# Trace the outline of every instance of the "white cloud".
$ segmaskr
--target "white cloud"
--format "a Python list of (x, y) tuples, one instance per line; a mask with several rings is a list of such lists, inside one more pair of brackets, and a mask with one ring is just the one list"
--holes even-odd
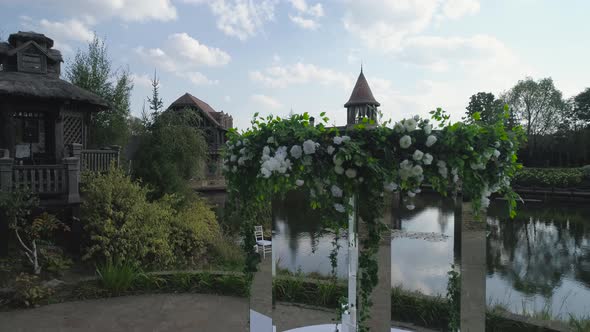
[(45, 9), (50, 5), (52, 9), (59, 9), (60, 11), (76, 17), (83, 17), (88, 21), (102, 20), (110, 18), (117, 18), (127, 22), (143, 22), (152, 20), (165, 21), (175, 20), (177, 17), (177, 11), (170, 0), (88, 0), (84, 1), (62, 0), (19, 0), (22, 2)]
[(456, 19), (462, 17), (466, 15), (470, 15), (479, 12), (480, 7), (479, 0), (449, 0), (442, 6), (442, 12), (445, 17), (452, 19)]
[[(131, 74), (131, 78), (133, 81), (134, 85), (139, 86), (146, 88), (152, 88), (152, 86), (151, 79), (153, 78), (146, 74), (133, 74), (135, 73)], [(162, 86), (161, 82), (160, 84), (160, 88)]]
[(147, 49), (141, 46), (135, 48), (135, 52), (142, 61), (151, 65), (158, 69), (175, 74), (177, 76), (188, 80), (195, 85), (209, 85), (218, 84), (219, 80), (212, 80), (208, 78), (202, 73), (195, 69), (202, 67), (212, 67), (223, 66), (231, 61), (231, 56), (224, 51), (214, 47), (210, 47), (201, 43), (197, 40), (185, 33), (175, 33), (168, 36), (163, 48), (151, 48)]
[(270, 87), (284, 87), (295, 84), (316, 83), (323, 85), (334, 85), (346, 88), (351, 84), (352, 76), (330, 69), (319, 67), (315, 65), (298, 62), (292, 65), (284, 66), (275, 65), (267, 68), (262, 71), (250, 71), (250, 79), (254, 81), (261, 82)]
[(208, 78), (203, 74), (199, 72), (180, 72), (176, 73), (177, 76), (185, 78), (195, 85), (216, 85), (220, 82), (217, 80), (211, 80)]
[(42, 19), (38, 22), (35, 22), (31, 17), (25, 16), (20, 16), (20, 25), (26, 30), (41, 32), (50, 38), (54, 40), (54, 48), (65, 54), (73, 53), (73, 47), (67, 43), (72, 41), (77, 42), (87, 42), (93, 39), (93, 33), (87, 23), (77, 19), (72, 19), (61, 21), (50, 21), (46, 19)]
[(278, 109), (282, 107), (282, 104), (278, 101), (272, 97), (260, 94), (253, 94), (250, 99), (257, 104), (264, 107), (268, 109), (274, 110)]
[(277, 0), (261, 0), (257, 1), (243, 0), (184, 0), (184, 2), (198, 4), (204, 4), (208, 5), (211, 11), (217, 18), (217, 27), (228, 36), (236, 37), (241, 40), (245, 40), (256, 35), (261, 30), (265, 23), (274, 20), (274, 14)]
[(175, 53), (196, 65), (217, 66), (221, 66), (230, 62), (231, 57), (225, 52), (217, 48), (206, 46), (190, 36), (186, 33), (176, 33), (169, 36), (167, 45), (171, 53)]
[(479, 0), (418, 0), (414, 1), (388, 0), (366, 0), (362, 1), (348, 0), (346, 13), (343, 18), (344, 27), (352, 34), (362, 40), (369, 47), (388, 52), (395, 52), (400, 50), (406, 37), (424, 32), (433, 22), (436, 17), (443, 18), (455, 19), (468, 14), (476, 13), (479, 9)]
[(306, 1), (307, 0), (290, 0), (291, 3), (293, 8), (297, 10), (300, 14), (305, 14), (310, 15), (314, 17), (320, 17), (324, 16), (324, 12), (323, 7), (321, 3), (317, 3), (313, 6), (309, 6)]
[(149, 63), (166, 71), (189, 71), (198, 67), (206, 66), (211, 67), (227, 65), (231, 59), (230, 55), (224, 51), (214, 47), (210, 47), (201, 43), (197, 40), (185, 33), (175, 33), (168, 36), (163, 48), (155, 48), (147, 49), (142, 46), (137, 47), (135, 51), (144, 61)]
[(301, 28), (311, 30), (316, 30), (319, 26), (319, 24), (315, 21), (311, 19), (307, 19), (301, 16), (295, 16), (289, 15), (290, 20)]
[(313, 6), (309, 6), (305, 0), (290, 0), (292, 7), (296, 10), (297, 14), (289, 14), (290, 20), (301, 28), (309, 30), (316, 30), (320, 25), (317, 20), (320, 17), (324, 16), (324, 12), (323, 7), (321, 3), (317, 3)]

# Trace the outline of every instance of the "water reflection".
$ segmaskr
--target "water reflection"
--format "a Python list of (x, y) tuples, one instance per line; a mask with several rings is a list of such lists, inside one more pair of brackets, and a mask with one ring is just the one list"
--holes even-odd
[[(488, 211), (487, 266), (487, 293), (488, 303), (502, 303), (515, 312), (549, 309), (556, 315), (561, 314), (567, 319), (567, 313), (582, 315), (590, 313), (590, 209), (581, 204), (545, 203), (529, 203), (519, 208), (519, 216), (514, 220), (507, 219), (505, 202), (495, 201)], [(391, 271), (392, 285), (403, 284), (403, 288), (422, 291), (427, 294), (446, 294), (447, 273), (452, 263), (459, 263), (458, 241), (455, 241), (454, 210), (453, 201), (433, 195), (423, 194), (415, 203), (416, 209), (412, 211), (401, 209), (399, 217), (398, 228), (405, 232), (430, 232), (447, 235), (447, 239), (393, 237), (391, 245), (392, 257)], [(329, 274), (331, 269), (328, 257), (331, 249), (332, 236), (321, 233), (318, 219), (308, 207), (304, 199), (292, 197), (283, 203), (274, 205), (274, 231), (273, 244), (281, 260), (279, 265), (292, 271), (315, 272)], [(338, 275), (346, 278), (346, 247), (340, 250), (338, 257)], [(345, 246), (345, 238), (341, 243)]]

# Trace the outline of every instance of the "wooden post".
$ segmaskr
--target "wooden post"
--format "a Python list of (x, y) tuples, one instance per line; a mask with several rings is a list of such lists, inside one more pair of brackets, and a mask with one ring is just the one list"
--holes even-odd
[(60, 160), (65, 156), (64, 152), (63, 117), (61, 113), (61, 107), (55, 117), (54, 127), (55, 147), (55, 159)]
[[(9, 158), (8, 151), (4, 149), (0, 149), (0, 192), (8, 192), (12, 191), (12, 173), (13, 159)], [(9, 231), (7, 215), (6, 217), (5, 212), (6, 211), (0, 210), (0, 256), (6, 256), (8, 253), (8, 235)]]
[(3, 155), (0, 159), (0, 191), (4, 192), (8, 192), (12, 191), (12, 175), (13, 159), (6, 154), (7, 150), (0, 150)]
[(75, 204), (80, 203), (79, 186), (79, 182), (78, 180), (80, 176), (79, 161), (77, 158), (73, 157), (63, 158), (63, 163), (66, 167), (67, 189), (67, 204)]
[(476, 332), (485, 331), (486, 305), (486, 220), (485, 215), (480, 215), (480, 220), (475, 219), (472, 208), (472, 202), (462, 201), (461, 225), (461, 291), (460, 328), (462, 332)]
[(78, 169), (79, 169), (77, 182), (80, 182), (80, 173), (82, 170), (82, 162), (81, 158), (82, 148), (82, 144), (77, 143), (74, 143), (70, 144), (70, 157), (77, 158), (78, 160)]

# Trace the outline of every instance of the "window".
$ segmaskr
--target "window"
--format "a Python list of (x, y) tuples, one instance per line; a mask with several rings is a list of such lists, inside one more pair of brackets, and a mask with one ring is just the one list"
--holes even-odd
[(27, 53), (20, 53), (18, 57), (18, 70), (23, 72), (40, 73), (46, 73), (46, 59), (44, 55), (40, 54), (31, 53), (30, 48)]

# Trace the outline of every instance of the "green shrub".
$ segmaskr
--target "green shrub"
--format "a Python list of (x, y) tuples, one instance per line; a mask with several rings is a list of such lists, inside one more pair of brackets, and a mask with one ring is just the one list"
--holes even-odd
[(590, 180), (590, 165), (586, 165), (582, 167), (582, 171), (583, 169), (585, 179)]
[(200, 263), (205, 263), (208, 257), (217, 243), (222, 240), (220, 229), (215, 214), (211, 209), (204, 201), (197, 199), (186, 206), (173, 217), (169, 226), (170, 235), (169, 236), (171, 247), (178, 264), (188, 266), (194, 266)]
[(108, 261), (107, 263), (97, 267), (96, 271), (99, 277), (100, 285), (114, 294), (120, 294), (130, 289), (136, 279), (137, 279), (140, 272), (135, 266), (128, 262), (114, 262)]
[(567, 187), (579, 185), (583, 182), (584, 176), (584, 170), (581, 168), (549, 168), (545, 169), (541, 168), (523, 168), (517, 172), (513, 182), (515, 184), (523, 186), (557, 187)]
[(40, 284), (38, 276), (22, 273), (16, 278), (14, 286), (15, 291), (13, 300), (15, 301), (17, 305), (24, 305), (28, 307), (37, 306), (53, 294), (53, 290)]
[(215, 243), (221, 240), (221, 233), (215, 214), (203, 200), (196, 199), (181, 205), (176, 196), (166, 195), (157, 201), (148, 201), (149, 191), (138, 182), (133, 181), (119, 169), (111, 169), (108, 173), (85, 175), (83, 190), (84, 200), (82, 207), (82, 219), (85, 231), (84, 260), (99, 262), (114, 260), (130, 263), (148, 269), (163, 269), (178, 266), (193, 266), (207, 259)]
[(84, 196), (82, 207), (82, 220), (86, 237), (86, 244), (83, 249), (84, 254), (83, 259), (98, 262), (113, 261), (128, 262), (148, 267), (169, 265), (174, 257), (168, 242), (168, 224), (174, 212), (166, 201), (161, 204), (148, 202), (147, 198), (148, 190), (132, 180), (119, 169), (112, 168), (107, 174), (94, 173), (86, 175), (83, 183), (82, 192)]
[(65, 256), (62, 249), (57, 247), (49, 247), (47, 248), (41, 248), (40, 252), (42, 259), (42, 264), (45, 268), (45, 270), (56, 275), (61, 276), (70, 268), (73, 263), (71, 259)]

